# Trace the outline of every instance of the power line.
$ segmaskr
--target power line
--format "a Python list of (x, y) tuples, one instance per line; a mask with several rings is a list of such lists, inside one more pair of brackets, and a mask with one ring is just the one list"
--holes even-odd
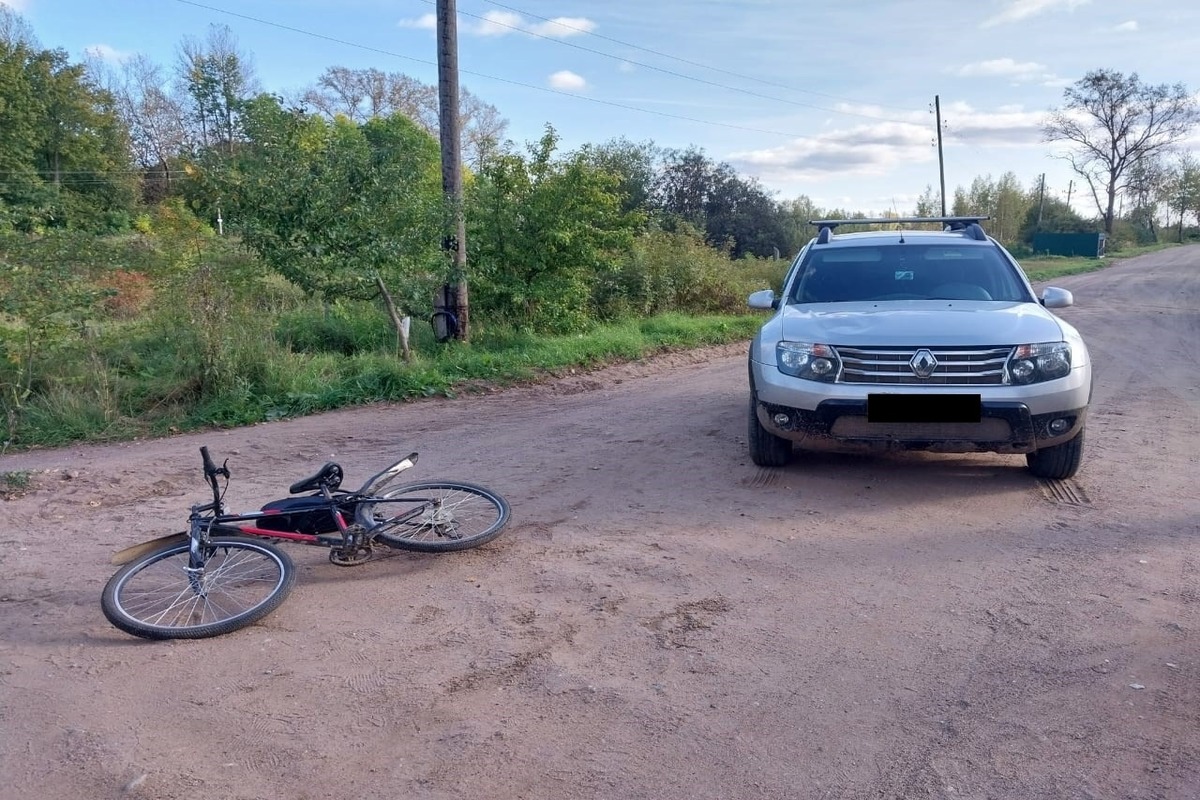
[[(772, 130), (719, 122), (669, 113), (581, 95), (469, 70), (460, 69), (460, 73), (573, 99), (670, 119), (723, 128), (759, 133), (787, 138), (804, 138), (805, 134)], [(179, 3), (238, 18), (268, 26), (358, 49), (436, 67), (435, 62), (331, 36), (209, 5), (193, 0), (174, 0)], [(874, 121), (899, 121), (868, 117)], [(849, 113), (822, 109), (834, 113)]]
[[(820, 106), (759, 93), (700, 78), (615, 55), (522, 28), (465, 11), (458, 11), (460, 15), (469, 16), (499, 27), (503, 27), (534, 37), (550, 41), (557, 44), (604, 57), (622, 61), (639, 67), (697, 83), (775, 102), (832, 113), (863, 118), (879, 122), (891, 122), (899, 124), (912, 124), (909, 122), (872, 115)], [(584, 32), (580, 29), (564, 25), (563, 27)], [(834, 99), (844, 99), (826, 95), (822, 95)], [(428, 3), (433, 3), (437, 0), (424, 0)], [(668, 58), (675, 58), (659, 53)], [(542, 16), (536, 18), (546, 20)], [(682, 59), (675, 59), (689, 63)]]
[[(701, 62), (697, 62), (657, 50), (596, 33), (586, 29), (570, 25), (559, 20), (545, 17), (492, 0), (482, 0), (492, 5), (573, 31), (689, 65), (747, 80), (793, 91), (845, 102), (861, 102), (852, 98), (824, 93), (808, 89), (802, 89), (756, 77), (742, 74)], [(911, 108), (878, 103), (872, 103), (883, 108), (913, 112)], [(492, 20), (485, 20), (492, 24), (503, 24)], [(619, 56), (610, 56), (614, 58), (622, 58)], [(834, 113), (848, 113), (838, 111)]]

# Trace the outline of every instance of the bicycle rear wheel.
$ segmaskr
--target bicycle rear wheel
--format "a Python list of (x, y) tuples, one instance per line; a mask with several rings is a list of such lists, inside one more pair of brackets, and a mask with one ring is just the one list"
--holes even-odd
[(492, 490), (473, 484), (455, 481), (426, 481), (401, 485), (378, 496), (383, 502), (364, 501), (356, 508), (356, 521), (386, 544), (399, 549), (423, 552), (443, 552), (463, 550), (481, 545), (497, 537), (507, 523), (510, 515), (508, 502)]
[(101, 605), (106, 618), (116, 627), (135, 636), (156, 640), (212, 637), (234, 631), (261, 619), (279, 606), (294, 587), (296, 572), (291, 557), (269, 543), (241, 537), (221, 536), (212, 538), (204, 550), (205, 561), (202, 574), (189, 574), (190, 541), (173, 544), (147, 554), (129, 563), (110, 578), (102, 595)]

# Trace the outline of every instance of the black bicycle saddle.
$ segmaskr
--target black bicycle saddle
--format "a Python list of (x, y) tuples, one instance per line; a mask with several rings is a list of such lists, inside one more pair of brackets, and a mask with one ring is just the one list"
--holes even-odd
[(337, 463), (327, 462), (317, 473), (310, 477), (293, 483), (289, 488), (289, 494), (298, 494), (303, 492), (319, 490), (322, 485), (326, 485), (331, 490), (335, 490), (340, 487), (344, 476), (343, 470)]

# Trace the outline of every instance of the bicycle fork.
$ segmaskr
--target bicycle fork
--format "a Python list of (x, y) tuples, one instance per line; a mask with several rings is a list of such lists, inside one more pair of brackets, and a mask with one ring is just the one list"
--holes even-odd
[(193, 593), (200, 598), (207, 598), (206, 579), (206, 565), (207, 559), (203, 554), (205, 534), (198, 519), (192, 519), (189, 539), (189, 562), (185, 570), (189, 585)]

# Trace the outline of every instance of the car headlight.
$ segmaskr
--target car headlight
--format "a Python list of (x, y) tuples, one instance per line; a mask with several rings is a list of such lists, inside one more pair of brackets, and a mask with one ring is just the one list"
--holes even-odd
[(1029, 344), (1016, 346), (1008, 364), (1008, 372), (1011, 383), (1021, 385), (1053, 380), (1064, 377), (1071, 372), (1071, 350), (1069, 344), (1065, 342)]
[(815, 381), (834, 382), (840, 370), (840, 363), (836, 351), (830, 346), (823, 344), (796, 342), (779, 342), (777, 346), (777, 366), (780, 371), (791, 376)]

